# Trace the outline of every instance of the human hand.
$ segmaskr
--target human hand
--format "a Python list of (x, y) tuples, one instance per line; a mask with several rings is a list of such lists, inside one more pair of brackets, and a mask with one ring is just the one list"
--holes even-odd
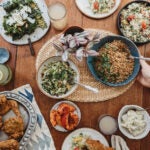
[(141, 70), (137, 78), (138, 81), (144, 86), (150, 88), (150, 65), (145, 62), (144, 60), (140, 60), (141, 68)]

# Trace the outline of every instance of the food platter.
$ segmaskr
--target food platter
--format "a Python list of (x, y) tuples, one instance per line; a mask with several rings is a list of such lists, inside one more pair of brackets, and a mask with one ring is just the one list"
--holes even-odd
[[(21, 39), (17, 40), (12, 40), (12, 37), (8, 35), (5, 34), (5, 31), (3, 25), (3, 18), (6, 14), (5, 9), (4, 11), (3, 7), (0, 7), (0, 33), (3, 38), (8, 42), (12, 44), (19, 45), (29, 44), (28, 43), (28, 38), (32, 39), (31, 40), (31, 42), (35, 42), (41, 39), (47, 32), (50, 26), (50, 19), (48, 15), (47, 7), (45, 1), (43, 0), (37, 1), (39, 0), (34, 0), (34, 1), (38, 6), (41, 12), (42, 17), (43, 17), (45, 22), (47, 25), (48, 26), (44, 29), (38, 28), (40, 27), (36, 28), (36, 29), (32, 34), (28, 35), (27, 34), (22, 37)], [(2, 0), (0, 4), (1, 5), (2, 5), (10, 0)]]
[(79, 129), (78, 129), (69, 134), (65, 139), (62, 145), (61, 150), (70, 150), (70, 149), (72, 145), (72, 138), (79, 135), (81, 133), (87, 135), (88, 135), (94, 140), (98, 140), (105, 146), (109, 146), (109, 145), (107, 141), (104, 136), (97, 131), (91, 128), (81, 128)]
[[(81, 119), (81, 113), (79, 108), (75, 103), (68, 101), (62, 101), (57, 103), (52, 107), (52, 108), (50, 112), (50, 114), (53, 110), (57, 110), (57, 108), (58, 108), (60, 104), (65, 103), (73, 106), (74, 108), (75, 106), (76, 111), (75, 109), (74, 114), (76, 114), (78, 117), (79, 118), (78, 123), (78, 125)], [(57, 125), (53, 127), (55, 128), (55, 129), (62, 132), (68, 132), (68, 130), (67, 130), (63, 127), (59, 125)]]
[[(19, 105), (19, 108), (22, 118), (23, 116), (24, 128), (25, 131), (23, 136), (19, 142), (19, 150), (24, 150), (26, 145), (28, 142), (30, 138), (33, 133), (36, 126), (37, 120), (37, 116), (35, 111), (31, 103), (26, 99), (18, 94), (12, 92), (7, 91), (3, 92), (0, 92), (0, 95), (5, 95), (8, 100), (10, 99), (13, 100), (17, 101)], [(14, 117), (14, 113), (11, 111), (8, 112), (8, 113), (4, 115), (3, 119), (5, 120), (9, 118)], [(7, 140), (8, 138), (8, 137), (4, 132), (0, 131), (0, 141)]]
[[(125, 36), (134, 42), (134, 43), (139, 44), (144, 44), (150, 42), (150, 39), (144, 40), (143, 41), (143, 37), (147, 35), (149, 32), (148, 30), (149, 26), (141, 23), (143, 22), (144, 24), (145, 20), (150, 20), (148, 19), (149, 15), (147, 16), (144, 15), (146, 14), (150, 14), (145, 10), (146, 8), (149, 9), (150, 7), (150, 2), (145, 0), (141, 1), (135, 0), (137, 1), (133, 1), (126, 4), (120, 11), (117, 18), (117, 25), (118, 29), (121, 34), (121, 35)], [(137, 12), (134, 14), (134, 7), (137, 6), (134, 4), (137, 4), (138, 9), (142, 11), (142, 9), (144, 14)], [(141, 29), (139, 29), (139, 25), (141, 24)], [(126, 15), (128, 16), (127, 21), (126, 19)], [(140, 37), (139, 35), (143, 35), (141, 34), (145, 35)], [(134, 28), (133, 29), (135, 30), (128, 30), (130, 29)], [(143, 16), (144, 16), (146, 17), (144, 19)], [(144, 9), (142, 7), (143, 4)], [(122, 20), (121, 22), (121, 18), (123, 18)], [(133, 12), (132, 13), (132, 9), (133, 9)], [(137, 36), (136, 38), (134, 37)], [(123, 15), (124, 13), (124, 17)], [(135, 19), (135, 23), (134, 21)], [(141, 41), (140, 39), (141, 37)], [(144, 31), (145, 30), (147, 31)]]
[(112, 14), (116, 11), (120, 4), (121, 0), (116, 0), (115, 6), (107, 13), (101, 13), (103, 14), (97, 13), (93, 13), (90, 7), (90, 5), (88, 1), (89, 0), (77, 0), (75, 1), (78, 8), (82, 13), (89, 17), (96, 19), (104, 18), (110, 16)]

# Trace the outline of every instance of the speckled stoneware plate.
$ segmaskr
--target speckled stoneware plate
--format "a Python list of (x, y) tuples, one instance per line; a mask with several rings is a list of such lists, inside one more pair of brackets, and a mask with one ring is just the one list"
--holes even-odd
[[(35, 42), (41, 39), (47, 32), (50, 26), (50, 19), (48, 13), (47, 6), (44, 0), (34, 0), (35, 4), (36, 2), (41, 12), (42, 16), (44, 19), (47, 25), (47, 29), (46, 27), (44, 30), (40, 28), (37, 28), (32, 34), (28, 35), (27, 34), (22, 37), (21, 39), (17, 40), (15, 40), (13, 41), (11, 36), (6, 35), (5, 32), (4, 28), (3, 27), (3, 18), (5, 14), (6, 16), (6, 13), (4, 9), (2, 8), (4, 7), (0, 7), (0, 33), (3, 38), (8, 42), (12, 44), (19, 45), (29, 44), (28, 43), (28, 38), (32, 39), (31, 40), (31, 42)], [(0, 4), (1, 6), (4, 2), (5, 3), (10, 0), (2, 0)]]
[(100, 141), (103, 145), (108, 146), (109, 146), (109, 145), (105, 137), (99, 132), (98, 131), (91, 128), (82, 128), (78, 129), (69, 134), (65, 139), (62, 145), (61, 150), (70, 150), (72, 145), (72, 141), (73, 137), (79, 136), (79, 134), (83, 133), (82, 134), (90, 137), (91, 139)]
[(75, 0), (77, 6), (80, 11), (87, 16), (95, 19), (99, 19), (107, 17), (114, 13), (116, 11), (120, 4), (121, 0), (116, 0), (115, 6), (107, 13), (93, 13), (93, 12), (90, 7), (90, 4), (88, 0)]
[[(4, 96), (5, 94), (8, 100), (11, 99), (12, 101), (12, 99), (17, 101), (19, 105), (19, 109), (21, 113), (24, 123), (24, 134), (20, 141), (19, 140), (20, 145), (19, 146), (19, 150), (24, 150), (26, 145), (28, 142), (30, 138), (33, 133), (36, 126), (37, 120), (37, 116), (35, 111), (31, 103), (26, 99), (18, 94), (12, 92), (7, 91), (3, 92), (0, 92), (0, 95), (4, 94)], [(5, 120), (12, 117), (15, 117), (15, 113), (14, 115), (13, 111), (9, 111), (8, 113), (3, 116), (3, 120)], [(8, 138), (8, 137), (4, 132), (0, 131), (0, 141), (7, 140)]]

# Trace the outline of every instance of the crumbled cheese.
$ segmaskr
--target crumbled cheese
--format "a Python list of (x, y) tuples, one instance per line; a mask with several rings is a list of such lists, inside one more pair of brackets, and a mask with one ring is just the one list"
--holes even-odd
[(25, 22), (25, 20), (27, 20), (31, 23), (33, 23), (31, 24), (35, 23), (35, 19), (33, 19), (29, 17), (28, 18), (28, 13), (31, 13), (31, 8), (28, 6), (22, 6), (22, 9), (21, 10), (17, 10), (15, 11), (10, 15), (13, 15), (9, 17), (6, 23), (11, 26), (12, 25), (15, 23), (16, 23), (16, 26), (23, 26)]

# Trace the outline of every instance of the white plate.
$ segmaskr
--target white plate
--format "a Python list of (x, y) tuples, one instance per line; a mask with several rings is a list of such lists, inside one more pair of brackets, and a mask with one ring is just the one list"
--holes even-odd
[[(12, 44), (19, 45), (20, 45), (28, 44), (28, 40), (29, 36), (31, 40), (33, 42), (35, 42), (42, 38), (47, 32), (50, 26), (50, 19), (48, 13), (47, 6), (44, 0), (34, 0), (35, 4), (36, 2), (41, 12), (42, 16), (44, 19), (47, 25), (47, 28), (43, 29), (39, 28), (36, 29), (35, 32), (29, 35), (24, 35), (21, 39), (17, 40), (15, 40), (13, 41), (11, 36), (6, 35), (5, 32), (4, 28), (3, 27), (3, 18), (6, 14), (5, 9), (4, 11), (3, 7), (0, 7), (0, 33), (3, 38), (8, 42)], [(0, 4), (1, 6), (4, 2), (5, 3), (10, 0), (2, 0)]]
[[(52, 108), (50, 112), (53, 110), (57, 110), (58, 106), (63, 103), (66, 103), (71, 105), (75, 107), (76, 109), (74, 112), (74, 114), (77, 114), (79, 118), (78, 125), (81, 119), (81, 113), (79, 107), (74, 103), (70, 101), (62, 101), (57, 103), (52, 107)], [(68, 130), (67, 130), (61, 126), (59, 125), (55, 125), (57, 126), (54, 126), (55, 129), (62, 132), (68, 132)]]
[(91, 8), (90, 7), (89, 1), (87, 0), (77, 0), (75, 1), (77, 6), (82, 13), (89, 17), (97, 19), (103, 18), (107, 17), (115, 12), (119, 6), (119, 5), (121, 1), (122, 0), (116, 0), (115, 6), (107, 13), (99, 14), (101, 13), (98, 14), (97, 12), (97, 14), (92, 12)]
[(104, 136), (97, 131), (93, 129), (89, 128), (81, 128), (79, 129), (78, 129), (69, 134), (65, 139), (62, 145), (61, 150), (70, 150), (72, 145), (72, 138), (79, 135), (81, 133), (86, 134), (84, 135), (88, 135), (94, 140), (99, 140), (103, 145), (108, 146), (110, 145), (108, 143)]

